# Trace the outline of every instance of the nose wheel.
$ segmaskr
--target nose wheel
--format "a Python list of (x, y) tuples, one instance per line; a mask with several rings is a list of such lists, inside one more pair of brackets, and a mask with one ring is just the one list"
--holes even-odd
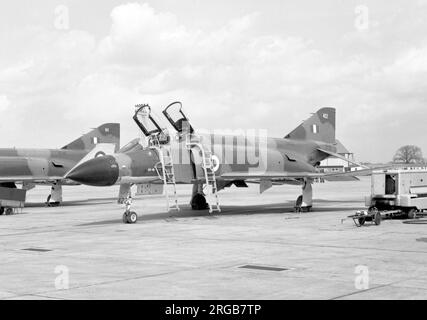
[(133, 211), (126, 211), (123, 215), (123, 223), (128, 224), (135, 224), (137, 222), (138, 218), (137, 213)]
[(132, 202), (132, 198), (130, 193), (129, 192), (126, 199), (124, 202), (126, 209), (123, 215), (123, 217), (122, 219), (124, 224), (134, 224), (137, 222), (138, 218), (137, 214), (135, 211), (131, 211)]

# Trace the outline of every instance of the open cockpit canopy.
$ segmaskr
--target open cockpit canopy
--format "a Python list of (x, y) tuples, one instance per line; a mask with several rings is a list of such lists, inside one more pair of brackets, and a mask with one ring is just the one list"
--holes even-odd
[(164, 115), (170, 123), (180, 135), (187, 133), (188, 133), (192, 134), (194, 131), (188, 119), (184, 113), (182, 109), (182, 105), (181, 102), (174, 102), (169, 105), (164, 109), (163, 113)]
[(149, 139), (158, 141), (161, 144), (166, 144), (170, 142), (170, 137), (168, 131), (165, 127), (161, 126), (161, 123), (155, 115), (152, 110), (150, 106), (145, 104), (143, 105), (136, 105), (135, 113), (133, 117), (135, 122), (141, 130), (144, 135)]

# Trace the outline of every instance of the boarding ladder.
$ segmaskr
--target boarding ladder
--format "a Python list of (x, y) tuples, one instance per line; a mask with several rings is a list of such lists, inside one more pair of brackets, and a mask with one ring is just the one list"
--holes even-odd
[[(156, 150), (160, 160), (154, 167), (160, 179), (163, 181), (167, 207), (167, 211), (175, 210), (180, 211), (177, 194), (176, 186), (176, 182), (174, 168), (174, 164), (170, 144), (163, 144), (159, 143), (157, 136), (153, 136), (150, 140), (149, 148)], [(171, 196), (172, 194), (173, 200), (171, 201)], [(171, 206), (171, 202), (173, 203)]]
[(201, 166), (203, 170), (207, 193), (206, 195), (208, 199), (209, 213), (217, 212), (221, 212), (220, 204), (219, 201), (217, 184), (215, 172), (215, 166), (212, 157), (212, 153), (201, 141), (201, 137), (191, 133), (186, 134), (186, 145), (187, 149), (192, 150), (199, 150), (202, 158)]

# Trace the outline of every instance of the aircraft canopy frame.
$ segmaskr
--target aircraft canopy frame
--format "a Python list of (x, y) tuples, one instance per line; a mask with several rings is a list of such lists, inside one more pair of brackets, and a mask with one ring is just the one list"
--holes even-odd
[(194, 130), (189, 121), (189, 120), (182, 110), (182, 103), (177, 101), (170, 104), (163, 110), (163, 114), (172, 126), (179, 134), (188, 133), (193, 134)]
[(154, 139), (158, 140), (160, 144), (167, 144), (170, 140), (169, 134), (167, 133), (167, 129), (160, 126), (159, 122), (154, 119), (152, 115), (151, 108), (149, 105), (144, 104), (142, 105), (136, 105), (135, 107), (136, 109), (134, 114), (133, 119), (137, 125), (143, 133), (147, 138)]

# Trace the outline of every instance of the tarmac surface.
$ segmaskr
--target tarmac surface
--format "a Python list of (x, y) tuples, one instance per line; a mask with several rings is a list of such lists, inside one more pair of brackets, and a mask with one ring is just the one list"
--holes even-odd
[(49, 191), (47, 187), (38, 187), (27, 194), (28, 205), (21, 214), (0, 217), (0, 299), (427, 299), (427, 224), (422, 220), (415, 224), (408, 224), (403, 220), (384, 220), (380, 226), (370, 225), (357, 228), (347, 216), (364, 207), (364, 197), (370, 193), (370, 178), (364, 178), (359, 182), (330, 182), (314, 185), (314, 212), (298, 214), (293, 212), (293, 204), (301, 190), (296, 186), (277, 186), (259, 196), (258, 186), (252, 184), (249, 189), (232, 188), (220, 193), (223, 213), (210, 216), (207, 211), (192, 211), (188, 206), (192, 186), (179, 186), (178, 191), (182, 212), (165, 213), (165, 202), (163, 196), (136, 197), (132, 207), (140, 216), (136, 225), (126, 225), (122, 223), (123, 206), (116, 204), (118, 188), (93, 188), (81, 186), (64, 188), (64, 205), (57, 208), (45, 208), (43, 203)]

